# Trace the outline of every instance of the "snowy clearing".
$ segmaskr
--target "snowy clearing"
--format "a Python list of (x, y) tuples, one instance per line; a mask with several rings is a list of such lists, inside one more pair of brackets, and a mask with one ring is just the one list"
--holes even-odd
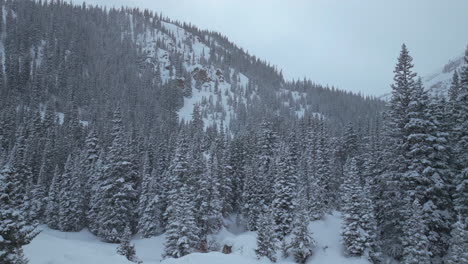
[[(79, 232), (61, 232), (41, 226), (42, 232), (35, 238), (31, 244), (26, 246), (24, 250), (31, 264), (76, 264), (80, 263), (95, 264), (127, 264), (132, 263), (116, 253), (117, 244), (111, 244), (102, 242), (86, 230)], [(256, 232), (244, 232), (236, 235), (224, 228), (220, 233), (213, 237), (220, 245), (229, 244), (233, 245), (233, 253), (229, 255), (218, 252), (202, 253), (194, 253), (178, 259), (167, 259), (163, 260), (161, 256), (164, 249), (164, 235), (147, 239), (136, 239), (132, 240), (136, 247), (137, 255), (144, 263), (153, 264), (157, 263), (172, 264), (195, 264), (199, 263), (208, 264), (237, 264), (272, 263), (266, 259), (257, 260), (254, 252), (256, 245)], [(343, 248), (340, 242), (341, 214), (337, 212), (327, 216), (322, 220), (312, 222), (309, 227), (317, 244), (314, 256), (307, 263), (328, 264), (368, 264), (369, 262), (363, 258), (348, 258), (343, 255)], [(290, 259), (280, 259), (277, 263), (285, 264), (294, 262)], [(230, 227), (230, 231), (237, 227)]]

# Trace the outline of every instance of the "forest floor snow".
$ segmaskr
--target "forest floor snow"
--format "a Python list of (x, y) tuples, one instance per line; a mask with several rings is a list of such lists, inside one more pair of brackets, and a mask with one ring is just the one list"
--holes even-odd
[[(131, 264), (126, 258), (116, 253), (117, 244), (111, 244), (102, 242), (86, 230), (78, 232), (61, 232), (41, 226), (42, 231), (32, 242), (24, 248), (25, 254), (32, 264)], [(163, 260), (161, 256), (164, 249), (164, 235), (146, 239), (133, 239), (138, 257), (146, 264), (154, 264), (158, 263), (167, 264), (246, 264), (272, 263), (266, 259), (257, 260), (255, 253), (256, 243), (256, 232), (240, 232), (238, 227), (231, 225), (213, 237), (220, 245), (227, 244), (232, 245), (233, 253), (228, 255), (217, 252), (203, 253), (194, 253), (178, 259), (167, 259)], [(340, 213), (334, 212), (333, 214), (325, 216), (323, 220), (311, 222), (309, 228), (317, 244), (314, 255), (307, 263), (312, 264), (370, 264), (363, 258), (349, 258), (344, 256), (340, 233), (342, 220)], [(294, 260), (290, 259), (279, 259), (278, 264), (292, 264)]]

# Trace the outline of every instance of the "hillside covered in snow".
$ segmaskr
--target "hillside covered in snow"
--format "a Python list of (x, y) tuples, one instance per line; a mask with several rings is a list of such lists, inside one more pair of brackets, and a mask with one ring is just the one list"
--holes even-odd
[(442, 95), (446, 96), (450, 87), (452, 81), (453, 75), (455, 71), (460, 71), (464, 63), (464, 56), (460, 55), (450, 60), (441, 68), (437, 70), (433, 73), (423, 77), (423, 84), (432, 94), (437, 95)]

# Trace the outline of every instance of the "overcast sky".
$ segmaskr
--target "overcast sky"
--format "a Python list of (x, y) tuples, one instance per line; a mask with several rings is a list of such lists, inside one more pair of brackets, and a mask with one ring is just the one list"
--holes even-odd
[(448, 60), (462, 54), (468, 42), (468, 0), (296, 0), (91, 0), (86, 3), (117, 6), (126, 5), (152, 9), (174, 19), (192, 23), (203, 29), (219, 31), (239, 46), (281, 68), (287, 79), (307, 77), (318, 83), (334, 85), (339, 88), (374, 95), (380, 95), (390, 91), (389, 85), (392, 81), (393, 70), (402, 42), (406, 43), (414, 59), (415, 67), (420, 75), (424, 76), (443, 66)]

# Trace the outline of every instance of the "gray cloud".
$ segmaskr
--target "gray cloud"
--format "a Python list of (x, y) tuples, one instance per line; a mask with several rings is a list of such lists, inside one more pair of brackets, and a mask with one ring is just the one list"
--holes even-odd
[(286, 79), (307, 77), (319, 83), (334, 85), (340, 88), (375, 95), (386, 93), (392, 80), (392, 71), (398, 55), (401, 43), (406, 42), (414, 59), (416, 70), (423, 76), (435, 70), (453, 57), (462, 53), (468, 41), (468, 1), (464, 0), (391, 0), (259, 0), (92, 0), (87, 3), (115, 6), (128, 5), (151, 9), (171, 18), (192, 23), (201, 28), (219, 31), (231, 40), (251, 53), (268, 61), (282, 69)]

